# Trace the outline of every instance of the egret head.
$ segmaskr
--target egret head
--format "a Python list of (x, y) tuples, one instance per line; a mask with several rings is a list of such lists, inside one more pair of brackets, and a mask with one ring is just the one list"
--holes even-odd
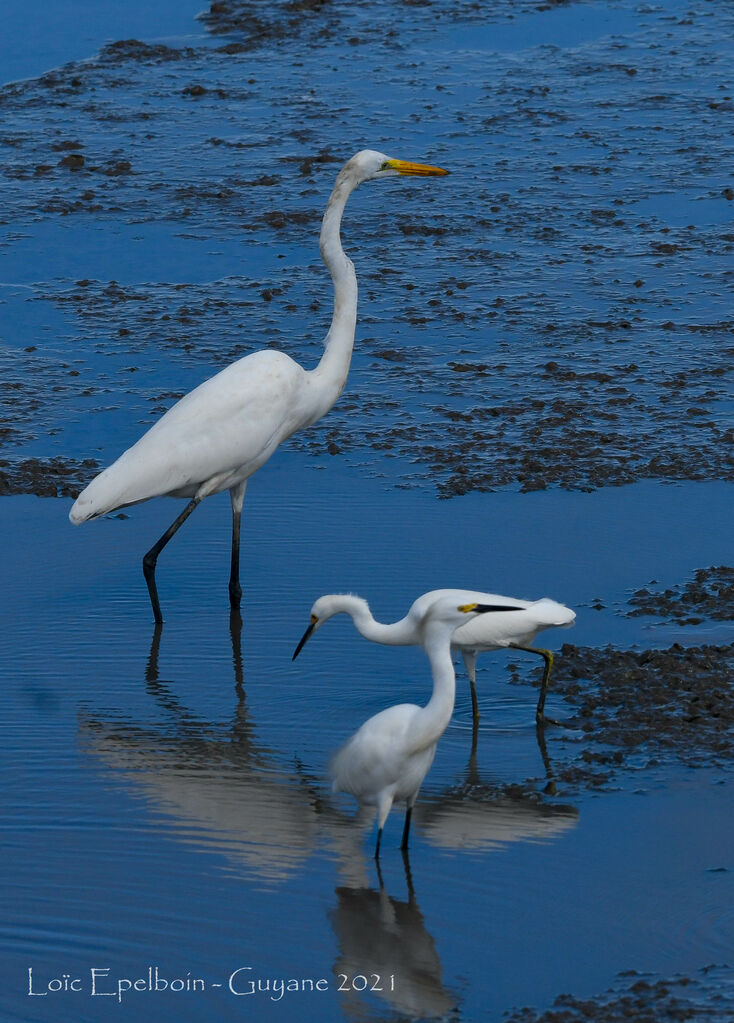
[(341, 174), (358, 184), (373, 178), (399, 175), (414, 176), (443, 176), (450, 173), (442, 168), (391, 158), (375, 150), (362, 150), (350, 159), (342, 170)]
[(343, 612), (357, 613), (361, 609), (369, 610), (368, 604), (364, 599), (354, 595), (342, 594), (328, 594), (318, 598), (312, 606), (309, 625), (297, 646), (292, 658), (294, 661), (312, 634), (334, 615)]

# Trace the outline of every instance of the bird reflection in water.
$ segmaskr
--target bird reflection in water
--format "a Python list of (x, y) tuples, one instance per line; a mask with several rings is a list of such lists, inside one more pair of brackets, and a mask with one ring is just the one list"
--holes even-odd
[(406, 851), (404, 860), (408, 895), (407, 901), (390, 896), (385, 889), (378, 861), (379, 888), (340, 886), (336, 890), (337, 905), (327, 913), (338, 942), (338, 954), (334, 967), (335, 983), (342, 996), (342, 1007), (348, 1019), (364, 1020), (366, 1004), (374, 1000), (386, 1003), (403, 1018), (412, 1020), (440, 1018), (457, 1020), (456, 999), (443, 985), (441, 964), (434, 940), (427, 928), (417, 901)]
[[(331, 800), (325, 779), (311, 777), (301, 765), (288, 766), (289, 751), (279, 751), (260, 743), (245, 697), (241, 643), (242, 620), (234, 612), (230, 622), (235, 698), (230, 718), (222, 723), (203, 718), (182, 704), (172, 683), (161, 678), (160, 663), (163, 638), (161, 626), (154, 629), (145, 674), (146, 689), (166, 718), (141, 723), (120, 716), (80, 714), (80, 737), (88, 753), (116, 772), (129, 788), (142, 792), (157, 812), (150, 817), (150, 826), (161, 828), (185, 842), (225, 856), (232, 870), (278, 884), (299, 873), (316, 850), (330, 848), (346, 890), (368, 888), (372, 868), (365, 852), (363, 828), (354, 826), (354, 817)], [(472, 755), (463, 783), (438, 796), (428, 791), (416, 817), (417, 828), (429, 845), (459, 849), (488, 848), (511, 841), (550, 839), (575, 825), (576, 809), (550, 804), (528, 790), (520, 797), (482, 781)], [(552, 784), (552, 770), (543, 746), (547, 775)]]
[[(572, 805), (549, 802), (541, 796), (533, 783), (508, 786), (483, 779), (480, 773), (474, 744), (469, 758), (463, 782), (440, 794), (427, 794), (416, 810), (416, 826), (430, 845), (453, 849), (492, 849), (517, 841), (548, 841), (575, 827), (578, 820), (578, 809)], [(544, 727), (536, 726), (536, 738), (546, 777), (545, 794), (554, 795), (556, 790), (553, 767), (548, 753)]]
[[(257, 741), (245, 698), (241, 649), (241, 620), (235, 611), (230, 620), (236, 699), (230, 721), (220, 725), (201, 718), (182, 704), (169, 683), (161, 679), (159, 669), (162, 635), (161, 626), (154, 630), (146, 670), (146, 687), (160, 709), (166, 711), (167, 721), (143, 724), (85, 716), (80, 719), (80, 731), (87, 750), (123, 776), (127, 784), (141, 792), (173, 822), (164, 826), (184, 841), (224, 853), (234, 867), (275, 882), (282, 882), (304, 865), (318, 841), (320, 808), (318, 796), (297, 770), (289, 771), (275, 752)], [(160, 825), (160, 818), (151, 822)]]

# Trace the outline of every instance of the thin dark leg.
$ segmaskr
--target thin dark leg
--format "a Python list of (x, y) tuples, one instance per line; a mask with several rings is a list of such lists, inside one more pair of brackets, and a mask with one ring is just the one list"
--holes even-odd
[(469, 680), (472, 706), (472, 715), (475, 728), (479, 721), (480, 715), (476, 690), (476, 672), (477, 656), (476, 651), (470, 650), (463, 650), (462, 656)]
[(480, 718), (480, 714), (478, 704), (478, 700), (474, 681), (470, 677), (470, 688), (472, 704), (473, 725), (477, 726)]
[(376, 870), (379, 886), (381, 891), (384, 890), (384, 883), (381, 868), (380, 862), (379, 858), (375, 858)]
[(159, 680), (159, 656), (162, 631), (161, 623), (155, 623), (148, 660), (146, 666), (146, 682), (157, 684)]
[(407, 805), (405, 820), (401, 844), (400, 848), (403, 850), (407, 850), (411, 819), (412, 815), (412, 805)]
[(232, 529), (231, 568), (229, 587), (230, 604), (232, 609), (239, 609), (242, 595), (242, 591), (239, 576), (240, 544), (241, 518), (241, 510), (233, 508)]
[(232, 608), (230, 614), (230, 634), (232, 646), (234, 672), (236, 688), (239, 692), (243, 687), (242, 635), (242, 619), (238, 608)]
[(553, 663), (553, 655), (551, 651), (545, 649), (522, 646), (518, 644), (512, 644), (513, 648), (538, 655), (542, 657), (545, 663), (545, 668), (540, 690), (539, 698), (536, 710), (536, 724), (543, 725), (547, 723), (563, 727), (562, 722), (546, 717), (544, 713), (544, 709), (549, 681), (551, 671)]
[(545, 737), (544, 722), (536, 722), (536, 736), (540, 753), (546, 773), (547, 782), (544, 788), (544, 793), (555, 795), (557, 791), (556, 784), (551, 762), (547, 751), (547, 747)]
[(247, 483), (247, 479), (230, 489), (230, 494), (232, 509), (232, 527), (231, 566), (229, 588), (230, 605), (233, 610), (239, 610), (242, 594), (239, 575), (241, 523), (241, 515)]
[(383, 830), (381, 826), (378, 830), (375, 852), (374, 856), (375, 860), (379, 860), (381, 840), (382, 836), (382, 832)]
[(542, 721), (544, 718), (544, 709), (550, 675), (553, 663), (553, 654), (549, 650), (538, 650), (544, 660), (545, 664), (545, 668), (540, 691), (538, 703), (536, 710), (536, 721)]
[(410, 904), (415, 903), (415, 893), (413, 883), (409, 857), (409, 852), (407, 848), (402, 850), (402, 855)]
[(155, 571), (158, 556), (177, 531), (198, 505), (200, 499), (193, 498), (153, 547), (147, 552), (143, 559), (143, 570), (147, 585), (154, 615), (155, 622), (159, 624), (163, 622), (155, 578)]

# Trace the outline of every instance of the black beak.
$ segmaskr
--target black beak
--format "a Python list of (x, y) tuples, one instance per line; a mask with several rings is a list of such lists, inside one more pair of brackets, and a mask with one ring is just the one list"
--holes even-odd
[(522, 608), (515, 606), (481, 604), (477, 604), (473, 610), (477, 613), (499, 612), (514, 611), (521, 610)]
[(313, 620), (309, 625), (298, 644), (292, 657), (292, 661), (294, 661), (310, 637), (317, 623)]

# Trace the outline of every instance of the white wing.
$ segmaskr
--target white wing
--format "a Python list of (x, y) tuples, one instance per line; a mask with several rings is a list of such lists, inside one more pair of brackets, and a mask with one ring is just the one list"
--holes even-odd
[(163, 495), (206, 497), (248, 477), (267, 460), (281, 441), (310, 420), (308, 373), (282, 352), (266, 350), (243, 357), (187, 394), (111, 466), (94, 479), (76, 501), (69, 516), (77, 524), (120, 507)]

